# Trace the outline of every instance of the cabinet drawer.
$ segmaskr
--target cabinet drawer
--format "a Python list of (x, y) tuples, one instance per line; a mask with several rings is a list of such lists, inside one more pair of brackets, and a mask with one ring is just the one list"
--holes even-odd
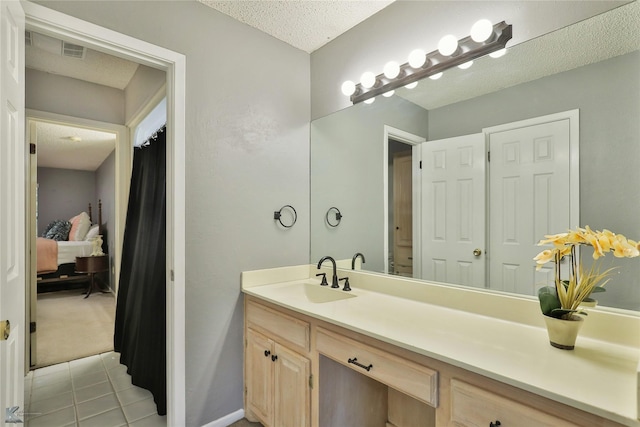
[(486, 426), (499, 420), (502, 427), (555, 427), (559, 426), (578, 427), (577, 425), (540, 411), (534, 408), (508, 399), (483, 389), (458, 380), (454, 379), (451, 382), (451, 419), (454, 425), (467, 427)]
[(336, 361), (399, 391), (415, 398), (434, 407), (438, 406), (438, 372), (392, 354), (323, 329), (318, 327), (316, 342), (317, 351)]
[(278, 338), (280, 340), (288, 343), (295, 347), (297, 347), (305, 352), (309, 351), (310, 334), (309, 331), (310, 328), (308, 323), (276, 311), (253, 302), (248, 302), (246, 306), (246, 317), (248, 325), (255, 329), (260, 330)]

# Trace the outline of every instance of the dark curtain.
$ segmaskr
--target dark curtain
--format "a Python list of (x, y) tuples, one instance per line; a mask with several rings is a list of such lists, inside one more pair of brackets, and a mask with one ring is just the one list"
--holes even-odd
[(163, 127), (147, 145), (134, 150), (133, 167), (123, 246), (121, 268), (115, 319), (114, 350), (120, 353), (120, 362), (125, 365), (134, 385), (147, 389), (153, 393), (159, 415), (166, 415), (166, 220), (166, 134)]

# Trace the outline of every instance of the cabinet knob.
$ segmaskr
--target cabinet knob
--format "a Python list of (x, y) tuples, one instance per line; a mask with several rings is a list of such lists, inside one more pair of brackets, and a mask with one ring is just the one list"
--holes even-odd
[(278, 358), (278, 356), (276, 355), (273, 355), (272, 354), (271, 359), (274, 363)]
[(490, 423), (489, 427), (496, 427), (501, 426), (501, 422), (498, 420), (494, 421), (496, 422), (490, 422)]
[(264, 352), (264, 356), (267, 357), (271, 354), (269, 350), (265, 350)]

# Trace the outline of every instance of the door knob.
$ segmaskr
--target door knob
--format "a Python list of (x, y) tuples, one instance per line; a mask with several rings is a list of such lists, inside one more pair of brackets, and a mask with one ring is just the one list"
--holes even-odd
[(473, 250), (473, 255), (477, 257), (481, 255), (482, 253), (481, 249), (477, 248)]
[(3, 320), (5, 321), (0, 321), (0, 341), (6, 340), (9, 338), (11, 326), (9, 320)]

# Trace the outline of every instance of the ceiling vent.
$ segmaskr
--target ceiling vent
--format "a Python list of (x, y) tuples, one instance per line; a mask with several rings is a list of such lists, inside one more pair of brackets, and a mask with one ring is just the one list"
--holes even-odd
[(33, 42), (32, 39), (32, 35), (31, 31), (25, 31), (25, 45), (28, 46), (32, 46)]
[(78, 45), (69, 43), (63, 41), (62, 48), (62, 55), (68, 57), (80, 59), (84, 59), (86, 50), (83, 46)]

